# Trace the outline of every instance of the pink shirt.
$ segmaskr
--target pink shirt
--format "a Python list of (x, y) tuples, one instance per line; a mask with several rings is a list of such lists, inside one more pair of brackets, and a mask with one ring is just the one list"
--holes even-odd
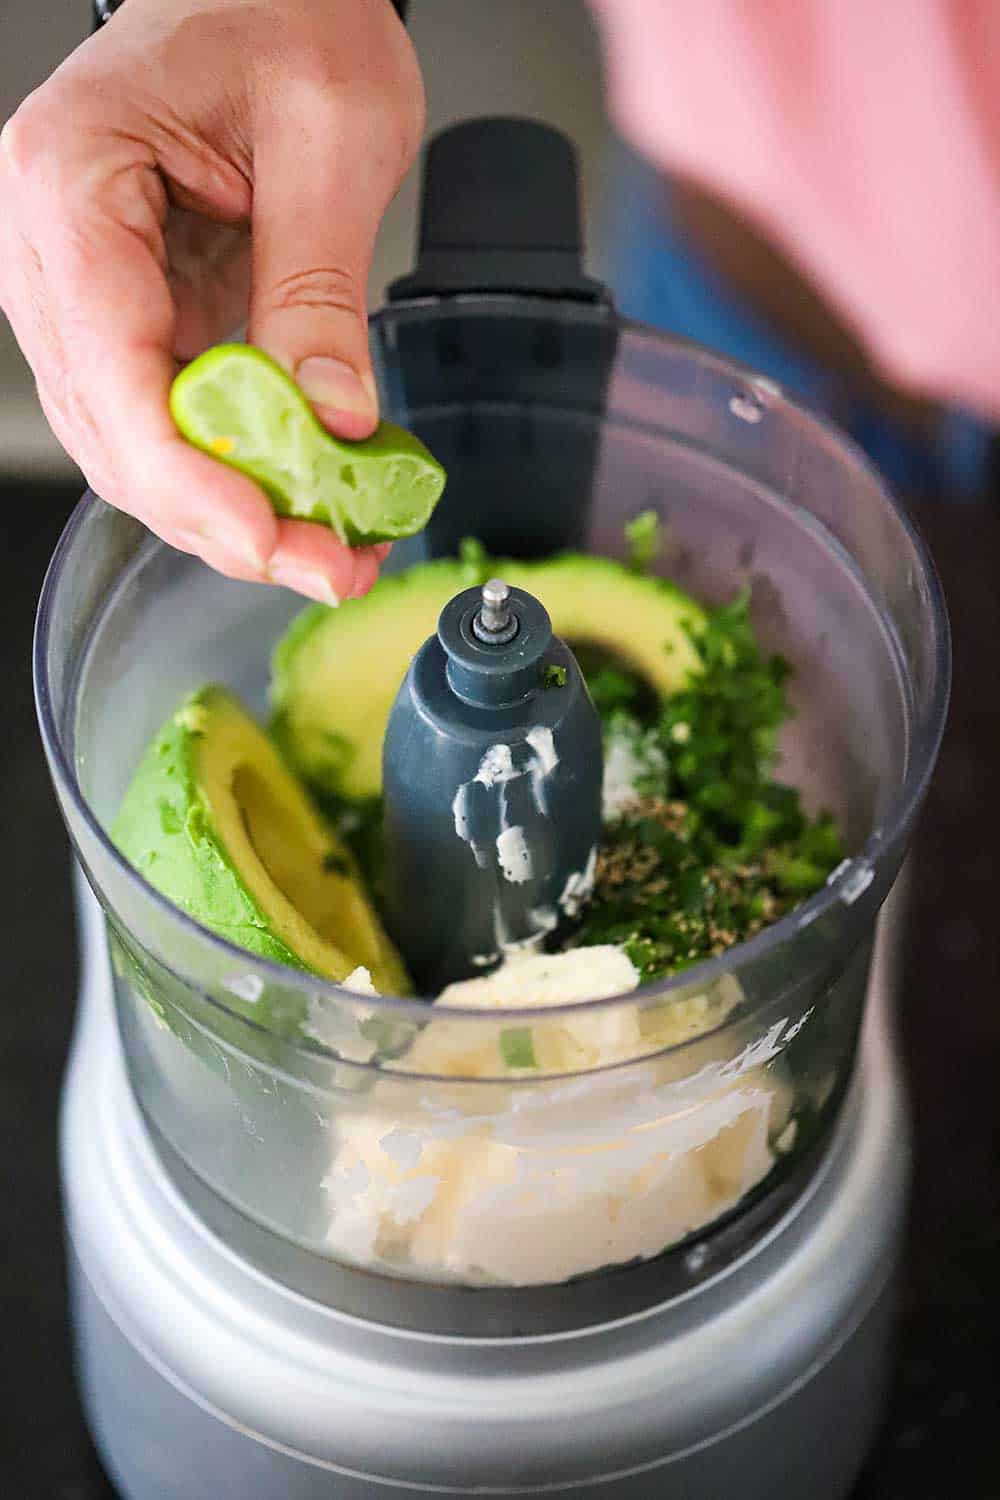
[(662, 168), (691, 177), (754, 219), (813, 280), (862, 340), (889, 379), (916, 392), (1000, 418), (1000, 0), (590, 0), (605, 42), (611, 115), (624, 137)]

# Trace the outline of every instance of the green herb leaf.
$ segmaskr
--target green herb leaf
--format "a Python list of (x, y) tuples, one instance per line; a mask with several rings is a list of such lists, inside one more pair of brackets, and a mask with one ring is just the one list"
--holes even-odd
[(491, 569), (491, 559), (481, 542), (472, 537), (465, 537), (460, 541), (458, 553), (464, 579), (469, 588), (488, 581)]
[(784, 659), (762, 654), (750, 621), (748, 592), (728, 604), (710, 612), (705, 628), (692, 636), (703, 669), (662, 706), (658, 722), (650, 727), (633, 711), (643, 684), (620, 673), (601, 673), (589, 684), (604, 724), (606, 750), (618, 742), (635, 768), (632, 784), (639, 800), (606, 829), (599, 855), (595, 894), (568, 940), (574, 944), (622, 943), (645, 981), (681, 970), (756, 934), (820, 887), (844, 855), (839, 834), (829, 813), (811, 820), (803, 810), (797, 790), (774, 780), (777, 732), (790, 713), (784, 688), (791, 671)]
[(642, 686), (636, 679), (613, 667), (603, 666), (587, 678), (588, 686), (594, 704), (602, 718), (606, 718), (618, 710), (627, 708), (633, 703), (640, 692)]
[(563, 666), (555, 664), (548, 664), (543, 668), (542, 677), (542, 685), (544, 689), (565, 687), (567, 683), (567, 669)]
[(502, 1030), (499, 1037), (500, 1052), (505, 1066), (514, 1069), (533, 1069), (538, 1067), (535, 1052), (531, 1027), (515, 1027)]
[(650, 509), (640, 513), (625, 525), (624, 530), (625, 538), (629, 548), (629, 566), (635, 572), (646, 573), (660, 552), (662, 544), (660, 517), (655, 510)]

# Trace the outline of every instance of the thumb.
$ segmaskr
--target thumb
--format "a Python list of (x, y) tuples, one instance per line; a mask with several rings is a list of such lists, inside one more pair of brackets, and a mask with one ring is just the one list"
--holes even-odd
[(319, 418), (331, 431), (350, 440), (369, 436), (378, 421), (378, 406), (367, 337), (366, 286), (377, 228), (403, 172), (402, 152), (386, 152), (379, 128), (362, 104), (352, 111), (347, 100), (339, 107), (313, 95), (299, 113), (286, 93), (281, 120), (254, 147), (253, 251), (249, 336), (253, 342), (277, 359), (295, 378), (313, 404)]

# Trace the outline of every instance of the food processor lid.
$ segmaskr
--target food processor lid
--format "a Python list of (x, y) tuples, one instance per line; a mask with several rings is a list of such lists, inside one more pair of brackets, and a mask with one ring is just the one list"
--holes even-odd
[(425, 157), (417, 268), (395, 281), (388, 290), (389, 302), (474, 293), (498, 293), (546, 296), (587, 303), (611, 303), (604, 284), (583, 274), (577, 167), (573, 145), (555, 129), (527, 119), (495, 117), (468, 120), (443, 131), (430, 144)]

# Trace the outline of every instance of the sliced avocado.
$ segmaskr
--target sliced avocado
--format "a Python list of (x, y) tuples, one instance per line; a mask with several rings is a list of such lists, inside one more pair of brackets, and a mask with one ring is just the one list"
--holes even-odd
[(408, 993), (410, 986), (405, 969), (368, 900), (353, 857), (318, 813), (257, 724), (225, 689), (210, 685), (191, 696), (166, 724), (147, 751), (127, 791), (112, 832), (119, 849), (149, 882), (199, 923), (253, 953), (342, 982), (358, 965), (369, 969), (377, 991), (392, 994)]
[(537, 595), (549, 612), (555, 633), (572, 645), (602, 647), (648, 681), (664, 699), (684, 684), (692, 670), (698, 670), (700, 660), (688, 634), (705, 624), (705, 612), (695, 601), (664, 579), (638, 574), (611, 559), (565, 553), (544, 563), (500, 563), (500, 575), (509, 583)]
[[(364, 599), (349, 602), (335, 610), (313, 605), (296, 619), (275, 651), (272, 666), (273, 735), (291, 768), (321, 792), (359, 800), (379, 794), (381, 786), (382, 741), (390, 709), (412, 656), (435, 630), (441, 609), (454, 594), (478, 581), (466, 561), (444, 560), (421, 564), (380, 580)], [(549, 611), (555, 632), (569, 643), (604, 647), (649, 681), (662, 698), (677, 690), (699, 663), (687, 631), (700, 629), (706, 616), (694, 601), (663, 579), (638, 575), (613, 560), (566, 553), (546, 562), (488, 561), (489, 571), (537, 596)]]

